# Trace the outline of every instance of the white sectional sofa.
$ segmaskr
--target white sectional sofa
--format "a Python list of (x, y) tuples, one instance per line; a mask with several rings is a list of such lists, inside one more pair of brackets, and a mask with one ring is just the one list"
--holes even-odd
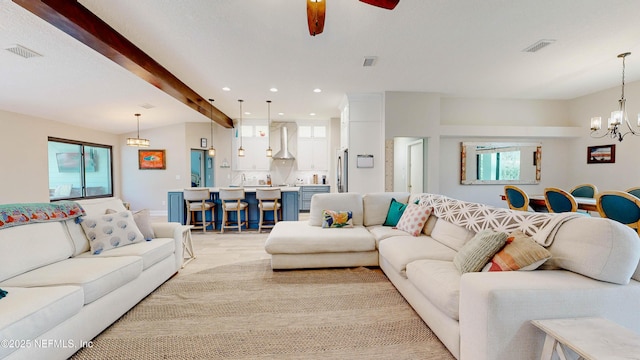
[[(548, 214), (520, 212), (457, 200), (434, 194), (423, 194), (411, 196), (407, 193), (343, 194), (316, 194), (312, 199), (309, 222), (278, 222), (268, 237), (265, 248), (272, 257), (272, 268), (278, 269), (362, 266), (380, 266), (388, 278), (456, 358), (464, 360), (506, 359), (540, 359), (545, 334), (529, 323), (534, 319), (581, 317), (604, 317), (640, 333), (640, 241), (635, 231), (614, 221), (571, 214)], [(454, 264), (454, 257), (483, 228), (506, 232), (521, 230), (551, 252), (551, 258), (539, 269), (532, 271), (469, 272), (462, 274)], [(392, 198), (404, 203), (419, 201), (420, 206), (430, 207), (432, 212), (419, 237), (383, 225)], [(321, 214), (324, 209), (353, 211), (354, 228), (328, 229), (319, 227)], [(377, 253), (377, 262), (372, 257), (372, 253)]]
[[(178, 223), (152, 223), (154, 239), (104, 251), (97, 255), (91, 254), (89, 242), (80, 224), (73, 219), (62, 221), (34, 222), (0, 230), (0, 288), (8, 292), (7, 296), (0, 299), (0, 358), (13, 359), (66, 359), (83, 346), (91, 345), (91, 340), (179, 270), (183, 261), (182, 234), (186, 229)], [(79, 201), (88, 216), (105, 214), (105, 210), (126, 211), (121, 200), (113, 198)]]

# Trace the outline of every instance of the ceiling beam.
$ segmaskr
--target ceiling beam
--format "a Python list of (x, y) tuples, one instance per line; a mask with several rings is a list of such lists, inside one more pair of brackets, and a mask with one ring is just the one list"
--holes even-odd
[(188, 106), (226, 128), (233, 128), (233, 122), (228, 116), (215, 107), (185, 84), (174, 75), (127, 39), (82, 5), (76, 0), (12, 0), (17, 4), (38, 16), (47, 22), (88, 46)]

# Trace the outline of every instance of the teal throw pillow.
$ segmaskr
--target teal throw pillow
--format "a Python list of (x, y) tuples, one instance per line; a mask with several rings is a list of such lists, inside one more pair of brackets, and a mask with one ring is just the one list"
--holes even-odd
[(395, 200), (395, 198), (392, 198), (390, 204), (386, 219), (382, 226), (390, 226), (395, 227), (400, 219), (406, 208), (408, 204), (404, 204)]

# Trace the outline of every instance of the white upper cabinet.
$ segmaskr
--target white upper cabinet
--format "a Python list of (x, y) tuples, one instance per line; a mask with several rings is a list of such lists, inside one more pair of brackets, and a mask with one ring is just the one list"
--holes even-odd
[(297, 158), (298, 170), (321, 171), (328, 171), (328, 124), (324, 121), (314, 121), (312, 122), (298, 122), (298, 151)]
[[(237, 135), (235, 129), (233, 132), (233, 138), (232, 142), (233, 146), (234, 170), (243, 171), (250, 171), (254, 170), (269, 171), (271, 158), (266, 156), (266, 150), (269, 145), (269, 130), (267, 120), (244, 120), (242, 126), (237, 129)], [(238, 149), (241, 143), (239, 138), (242, 137), (242, 146), (245, 150), (245, 157), (238, 157)]]

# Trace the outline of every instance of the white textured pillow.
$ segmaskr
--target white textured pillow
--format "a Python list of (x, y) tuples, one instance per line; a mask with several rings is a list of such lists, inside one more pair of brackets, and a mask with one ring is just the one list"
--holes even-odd
[(453, 262), (457, 269), (463, 274), (469, 272), (479, 272), (505, 244), (507, 239), (507, 233), (495, 232), (491, 230), (484, 230), (477, 233), (474, 238), (467, 242), (454, 257)]
[(136, 225), (133, 218), (133, 214), (129, 210), (116, 213), (97, 216), (88, 216), (82, 217), (81, 225), (86, 235), (89, 240), (92, 254), (99, 254), (107, 250), (132, 244), (144, 241), (144, 237)]

